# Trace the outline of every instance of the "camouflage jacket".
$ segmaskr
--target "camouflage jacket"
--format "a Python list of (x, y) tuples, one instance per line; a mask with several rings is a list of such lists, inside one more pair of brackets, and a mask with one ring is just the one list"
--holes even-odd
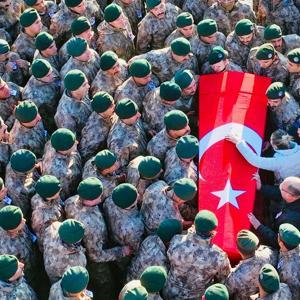
[(280, 287), (279, 290), (272, 294), (268, 294), (268, 295), (260, 298), (258, 294), (251, 296), (250, 297), (251, 300), (283, 300), (281, 299), (287, 300), (291, 300), (293, 299), (292, 296), (290, 289), (288, 285), (284, 283), (280, 283)]
[(1, 141), (0, 142), (0, 171), (2, 175), (5, 175), (5, 171), (6, 167), (9, 162), (10, 157), (11, 153), (11, 149), (9, 144), (5, 142)]
[[(164, 47), (169, 47), (171, 43), (174, 39), (182, 37), (185, 38), (191, 42), (192, 39), (196, 36), (197, 36), (197, 26), (193, 24), (193, 35), (190, 37), (185, 37), (178, 29), (178, 28), (173, 31), (166, 39), (164, 45), (166, 46)], [(196, 0), (198, 1), (200, 0)]]
[[(242, 68), (238, 65), (234, 63), (230, 60), (229, 59), (228, 63), (223, 71), (219, 72), (220, 73), (228, 71), (233, 71), (242, 72)], [(215, 74), (216, 72), (214, 71), (209, 63), (210, 62), (206, 62), (202, 67), (200, 73), (201, 74)]]
[(294, 49), (299, 47), (300, 43), (300, 36), (297, 34), (290, 34), (282, 36), (282, 46), (280, 52), (281, 53), (284, 55), (287, 55), (289, 51), (293, 50)]
[[(290, 84), (288, 88), (293, 97), (299, 102), (300, 100), (300, 73), (289, 73), (289, 80)], [(1, 100), (0, 103), (1, 105)]]
[(203, 19), (204, 12), (206, 11), (208, 7), (210, 7), (212, 3), (216, 2), (216, 0), (185, 0), (182, 7), (183, 11), (186, 11), (192, 14), (194, 19), (194, 23), (197, 24)]

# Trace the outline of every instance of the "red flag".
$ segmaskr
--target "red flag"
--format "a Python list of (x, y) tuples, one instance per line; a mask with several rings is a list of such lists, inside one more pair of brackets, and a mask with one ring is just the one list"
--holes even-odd
[(235, 132), (241, 135), (246, 142), (260, 155), (266, 118), (267, 100), (265, 93), (271, 82), (269, 78), (238, 72), (226, 72), (224, 73), (200, 76), (199, 85), (199, 136), (200, 140), (199, 153), (199, 209), (208, 209), (215, 213), (219, 221), (216, 236), (213, 241), (227, 252), (230, 258), (236, 261), (239, 257), (236, 247), (236, 235), (242, 229), (250, 229), (250, 224), (246, 215), (253, 211), (255, 196), (255, 181), (250, 179), (257, 169), (248, 164), (232, 143), (224, 139), (229, 132)]

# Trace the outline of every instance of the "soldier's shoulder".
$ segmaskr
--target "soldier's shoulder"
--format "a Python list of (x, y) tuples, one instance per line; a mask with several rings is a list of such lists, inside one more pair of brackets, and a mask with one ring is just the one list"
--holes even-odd
[(230, 32), (232, 33), (229, 33), (226, 39), (226, 44), (237, 43), (237, 37), (234, 31)]

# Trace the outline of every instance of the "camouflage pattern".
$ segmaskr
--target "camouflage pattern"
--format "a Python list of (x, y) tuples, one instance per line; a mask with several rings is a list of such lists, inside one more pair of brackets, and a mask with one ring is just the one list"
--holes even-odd
[(286, 283), (289, 287), (291, 291), (293, 300), (300, 299), (300, 281), (299, 270), (300, 272), (299, 263), (299, 256), (300, 250), (299, 246), (287, 252), (280, 252), (279, 258), (279, 262), (277, 268), (280, 276), (281, 282)]
[(196, 36), (197, 36), (197, 26), (195, 25), (193, 25), (193, 35), (190, 37), (186, 37), (180, 32), (178, 28), (173, 31), (166, 39), (164, 45), (166, 46), (164, 47), (169, 47), (172, 41), (177, 38), (181, 37), (185, 38), (191, 42), (192, 39)]
[(290, 289), (287, 284), (283, 283), (280, 283), (280, 287), (278, 291), (272, 294), (269, 294), (263, 297), (259, 297), (259, 295), (258, 294), (250, 297), (251, 300), (257, 299), (258, 300), (283, 300), (281, 299), (288, 300), (292, 300), (292, 295)]
[(129, 210), (122, 209), (115, 205), (110, 195), (105, 201), (103, 206), (106, 219), (109, 231), (109, 235), (111, 239), (119, 245), (125, 246), (126, 245), (130, 246), (135, 253), (138, 250), (139, 246), (142, 241), (144, 232), (144, 226), (141, 215), (137, 207), (135, 207)]
[(264, 27), (260, 26), (255, 26), (255, 28), (253, 32), (253, 37), (250, 43), (246, 45), (242, 43), (237, 35), (234, 31), (230, 33), (227, 37), (225, 47), (229, 54), (229, 56), (233, 63), (234, 63), (240, 66), (245, 73), (247, 70), (247, 59), (251, 48), (259, 46), (264, 42), (263, 38), (264, 32)]
[(1, 176), (5, 177), (5, 171), (6, 167), (9, 162), (11, 151), (10, 146), (7, 142), (3, 141), (0, 141), (0, 172)]
[(59, 222), (54, 222), (46, 228), (43, 246), (44, 250), (44, 263), (46, 271), (50, 280), (52, 284), (57, 281), (61, 278), (63, 274), (69, 267), (78, 266), (86, 267), (85, 249), (80, 245), (69, 244), (63, 243), (58, 234), (58, 230), (61, 223)]
[(191, 162), (186, 162), (178, 158), (175, 148), (171, 148), (166, 154), (166, 157), (164, 163), (165, 169), (164, 176), (164, 180), (170, 185), (171, 185), (177, 180), (183, 178), (189, 178), (196, 182), (197, 182), (197, 167), (193, 160), (189, 161)]
[(87, 95), (81, 100), (77, 100), (70, 95), (67, 90), (65, 90), (59, 102), (56, 113), (54, 117), (55, 123), (58, 128), (65, 128), (69, 129), (75, 133), (79, 138), (83, 128), (88, 120), (89, 117), (92, 112), (91, 103), (90, 105), (90, 100)]
[(39, 50), (36, 50), (34, 54), (34, 60), (37, 59), (43, 59), (49, 62), (53, 68), (57, 70), (58, 71), (60, 70), (64, 63), (61, 62), (60, 59), (59, 55), (57, 54), (50, 57), (46, 57), (41, 54)]
[(240, 20), (245, 18), (249, 19), (254, 23), (256, 23), (256, 19), (255, 14), (251, 7), (246, 3), (239, 0), (235, 2), (233, 9), (229, 12), (224, 9), (220, 2), (213, 3), (204, 13), (204, 19), (211, 19), (215, 20), (218, 25), (218, 29), (227, 36), (231, 32), (234, 30), (236, 23)]
[(105, 91), (109, 93), (110, 95), (114, 96), (116, 89), (125, 82), (125, 81), (129, 76), (127, 67), (127, 63), (122, 59), (118, 59), (118, 63), (119, 63), (121, 69), (120, 73), (113, 75), (109, 75), (107, 71), (103, 71), (101, 68), (98, 72), (91, 85), (91, 86), (90, 90), (92, 95), (99, 91)]
[(166, 3), (166, 8), (165, 15), (163, 19), (158, 19), (149, 11), (139, 24), (137, 39), (137, 43), (136, 45), (138, 53), (144, 53), (150, 50), (163, 48), (165, 40), (176, 28), (176, 20), (177, 16), (180, 12), (180, 9), (176, 6), (170, 3)]
[[(300, 72), (298, 73), (289, 73), (289, 80), (290, 84), (288, 88), (289, 91), (294, 98), (299, 102), (300, 100)], [(1, 100), (0, 103), (1, 105)]]
[[(228, 60), (228, 63), (223, 71), (220, 72), (233, 71), (241, 72), (243, 71), (241, 67), (238, 65), (234, 63), (230, 60)], [(207, 63), (204, 63), (201, 69), (200, 73), (203, 74), (215, 74), (216, 72), (214, 71), (209, 63), (210, 62), (205, 62)]]
[(57, 4), (53, 1), (45, 1), (45, 3), (46, 9), (44, 13), (39, 13), (42, 22), (45, 27), (50, 28), (51, 20), (52, 17), (58, 10)]
[(210, 239), (204, 239), (195, 233), (189, 233), (186, 235), (176, 235), (171, 242), (167, 253), (170, 264), (170, 269), (168, 275), (168, 279), (163, 292), (166, 300), (198, 300), (203, 296), (205, 289), (215, 281), (218, 282), (223, 282), (229, 273), (231, 268), (229, 260), (226, 253), (217, 246), (211, 243)]
[(255, 255), (249, 258), (241, 260), (237, 266), (232, 269), (225, 282), (226, 285), (230, 294), (234, 300), (248, 300), (250, 296), (258, 292), (257, 281), (258, 275), (259, 277), (259, 272), (263, 265), (269, 263), (276, 267), (277, 259), (277, 252), (266, 246), (261, 245), (255, 252)]
[(10, 35), (9, 34), (4, 28), (0, 28), (0, 38), (5, 40), (10, 44), (12, 44), (12, 40)]
[(280, 52), (281, 53), (284, 55), (287, 55), (287, 53), (296, 48), (299, 47), (300, 43), (300, 36), (297, 34), (290, 34), (282, 36), (282, 46)]
[(177, 204), (172, 200), (173, 193), (172, 189), (164, 181), (160, 180), (151, 185), (146, 189), (142, 199), (141, 213), (142, 215), (144, 224), (148, 234), (153, 233), (157, 230), (161, 222), (166, 219), (176, 219), (180, 221), (184, 221), (181, 215)]
[(67, 155), (63, 155), (57, 152), (50, 146), (50, 142), (48, 142), (45, 147), (45, 151), (42, 162), (42, 175), (52, 175), (57, 177), (60, 181), (62, 190), (60, 194), (63, 200), (69, 197), (74, 194), (80, 181), (81, 177), (82, 168), (81, 163), (81, 158), (79, 153), (77, 150)]
[(186, 11), (192, 14), (194, 19), (195, 24), (198, 24), (203, 18), (204, 13), (207, 9), (209, 7), (215, 2), (217, 1), (215, 0), (200, 0), (202, 1), (196, 0), (185, 0), (182, 7), (183, 11)]
[[(187, 114), (191, 116), (193, 115), (193, 111), (195, 103), (195, 98), (194, 95), (190, 96), (186, 96), (182, 95), (177, 101), (176, 99), (175, 105), (175, 109), (181, 110), (182, 111)], [(198, 100), (198, 99), (196, 100), (197, 102)]]
[(129, 161), (138, 156), (145, 154), (147, 145), (146, 134), (143, 127), (141, 120), (137, 120), (135, 124), (129, 126), (124, 123), (119, 119), (112, 127), (108, 135), (107, 142), (108, 147), (112, 152), (116, 154), (120, 162), (122, 167), (128, 165)]

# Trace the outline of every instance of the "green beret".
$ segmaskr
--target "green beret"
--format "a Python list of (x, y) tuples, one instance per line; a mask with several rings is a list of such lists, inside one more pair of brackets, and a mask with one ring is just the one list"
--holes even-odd
[(273, 58), (275, 54), (275, 50), (273, 45), (269, 43), (264, 43), (266, 44), (261, 45), (258, 49), (256, 53), (256, 59), (261, 60), (269, 60)]
[(112, 96), (106, 92), (101, 91), (94, 94), (91, 104), (93, 110), (98, 113), (102, 113), (109, 109), (114, 102), (114, 100)]
[(51, 46), (54, 41), (53, 36), (46, 32), (40, 32), (36, 37), (35, 42), (35, 46), (38, 50), (42, 51), (47, 49)]
[(239, 36), (243, 36), (248, 35), (252, 33), (253, 33), (254, 29), (254, 24), (248, 19), (243, 19), (239, 21), (238, 21), (235, 27), (235, 33)]
[(180, 159), (189, 159), (194, 157), (197, 155), (199, 148), (198, 150), (199, 145), (198, 140), (197, 138), (191, 135), (187, 135), (182, 137), (177, 141), (176, 145), (175, 150), (177, 154)]
[(29, 150), (23, 149), (19, 149), (13, 153), (10, 159), (11, 167), (15, 172), (25, 173), (33, 169), (36, 163), (36, 157), (34, 153)]
[(266, 97), (267, 95), (268, 99), (276, 99), (283, 98), (285, 96), (285, 92), (286, 90), (285, 85), (281, 82), (273, 82), (268, 88), (266, 92)]
[(228, 57), (228, 52), (225, 50), (220, 46), (213, 47), (209, 54), (208, 59), (209, 64), (212, 65), (220, 62), (224, 60)]
[(161, 4), (161, 0), (146, 0), (146, 5), (148, 10), (150, 10), (157, 6)]
[(70, 39), (67, 44), (67, 51), (70, 56), (77, 57), (81, 55), (87, 50), (88, 44), (86, 40), (78, 37), (74, 37)]
[(25, 4), (28, 6), (34, 6), (37, 2), (37, 0), (24, 0)]
[(74, 144), (76, 140), (75, 134), (70, 130), (66, 128), (58, 128), (51, 136), (51, 144), (53, 148), (57, 151), (65, 151), (70, 149)]
[(94, 177), (89, 177), (80, 182), (80, 183), (77, 189), (78, 194), (82, 199), (87, 200), (93, 200), (99, 197), (102, 193), (103, 189), (103, 185), (101, 181), (98, 178)]
[(162, 290), (166, 282), (167, 278), (167, 273), (164, 267), (160, 266), (148, 266), (143, 272), (140, 277), (141, 284), (145, 287), (148, 293), (157, 293), (161, 290)]
[(279, 276), (276, 270), (273, 266), (269, 264), (265, 264), (261, 269), (259, 273), (259, 282), (264, 291), (268, 293), (269, 294), (271, 294), (277, 291), (280, 287), (280, 281)]
[(129, 67), (129, 72), (131, 76), (141, 78), (145, 77), (149, 75), (151, 71), (151, 64), (145, 59), (138, 59), (134, 61), (133, 61)]
[(88, 19), (84, 16), (80, 16), (72, 22), (71, 27), (71, 31), (73, 35), (79, 35), (84, 32), (88, 30), (89, 29), (91, 29), (91, 25)]
[(39, 15), (37, 11), (33, 8), (28, 8), (21, 14), (20, 18), (19, 22), (20, 21), (21, 26), (26, 27), (28, 27), (32, 25), (39, 17)]
[(72, 8), (77, 6), (84, 0), (65, 0), (65, 3), (67, 7), (71, 7)]
[(175, 83), (179, 85), (181, 89), (185, 89), (186, 88), (191, 84), (194, 79), (194, 77), (191, 71), (189, 70), (181, 70), (176, 72), (174, 77)]
[(77, 69), (72, 69), (74, 70), (70, 70), (65, 76), (64, 81), (65, 88), (70, 91), (74, 91), (78, 89), (82, 86), (86, 79), (86, 78), (85, 74), (81, 71)]
[(194, 197), (197, 191), (197, 186), (193, 180), (186, 178), (182, 178), (174, 182), (173, 188), (175, 195), (180, 198), (180, 199), (185, 201), (192, 200)]
[(199, 36), (209, 36), (217, 32), (218, 30), (217, 24), (215, 20), (211, 19), (205, 19), (201, 21), (200, 21), (197, 26), (197, 31)]
[(3, 179), (0, 177), (0, 191), (3, 189), (4, 183)]
[(292, 224), (284, 223), (285, 224), (281, 224), (279, 228), (279, 234), (280, 238), (284, 243), (286, 245), (290, 247), (297, 247), (300, 243), (300, 233), (298, 229), (293, 225)]
[(110, 69), (117, 63), (118, 59), (118, 58), (117, 54), (112, 51), (107, 51), (103, 53), (100, 58), (100, 68), (104, 71), (106, 71)]
[(183, 229), (182, 224), (179, 220), (175, 219), (166, 219), (162, 221), (159, 226), (156, 233), (160, 238), (161, 240), (165, 242), (169, 242), (176, 234), (181, 234)]
[(113, 153), (110, 151), (106, 149), (106, 150), (99, 151), (95, 157), (94, 162), (97, 168), (102, 171), (111, 167), (115, 164), (117, 160), (117, 156)]
[(159, 159), (153, 156), (145, 156), (147, 157), (143, 157), (138, 166), (138, 171), (141, 177), (147, 179), (155, 178), (160, 172), (162, 168), (162, 165)]
[(3, 54), (4, 54), (10, 51), (10, 47), (7, 41), (3, 39), (0, 39), (0, 55)]
[(52, 67), (51, 65), (47, 60), (43, 59), (37, 59), (35, 60), (34, 60), (31, 66), (31, 71), (33, 76), (38, 79), (41, 78), (45, 77), (50, 71), (51, 69), (52, 71)]
[(125, 99), (121, 99), (117, 104), (115, 109), (115, 113), (117, 114), (120, 119), (128, 119), (136, 115), (138, 111), (138, 107), (136, 103), (133, 101), (127, 98), (123, 98)]
[(171, 42), (171, 49), (174, 54), (180, 56), (184, 56), (188, 55), (191, 51), (191, 47), (190, 42), (186, 39), (182, 37), (175, 39)]
[(59, 181), (57, 177), (50, 175), (45, 175), (41, 177), (40, 177), (38, 181), (36, 182), (35, 189), (36, 193), (38, 194), (43, 198), (50, 198), (52, 197), (60, 191), (61, 187), (60, 181)]
[(281, 27), (275, 24), (270, 24), (272, 25), (267, 26), (264, 31), (264, 38), (267, 42), (268, 41), (282, 37), (282, 32)]
[(176, 22), (176, 26), (180, 28), (182, 28), (193, 25), (194, 23), (193, 16), (188, 12), (183, 12), (177, 16)]
[(114, 3), (110, 3), (104, 10), (104, 18), (107, 23), (112, 22), (119, 18), (122, 12), (122, 8), (118, 5)]
[(255, 234), (248, 230), (240, 230), (237, 236), (237, 246), (239, 250), (243, 253), (248, 254), (246, 253), (251, 253), (255, 250), (256, 250), (259, 243), (259, 239), (258, 238)]
[(207, 233), (213, 230), (217, 227), (218, 223), (218, 221), (215, 214), (212, 212), (208, 210), (202, 210), (197, 213), (197, 214), (194, 221), (197, 235), (198, 234), (205, 233)]
[(214, 284), (207, 288), (204, 294), (204, 296), (205, 300), (229, 300), (229, 294), (227, 289), (225, 285), (218, 283), (216, 284)]
[(160, 85), (160, 96), (163, 100), (167, 101), (174, 102), (180, 98), (181, 96), (181, 89), (179, 85), (174, 82), (170, 81), (166, 81)]
[(0, 209), (0, 225), (5, 231), (10, 230), (12, 230), (18, 227), (20, 224), (23, 218), (23, 214), (20, 208), (12, 205), (7, 205)]
[(296, 48), (294, 49), (289, 52), (288, 52), (287, 56), (289, 61), (296, 64), (300, 64), (300, 48)]
[(188, 118), (185, 113), (179, 110), (171, 110), (171, 111), (166, 113), (164, 117), (164, 123), (166, 127), (167, 130), (180, 130), (184, 128), (188, 125), (189, 121)]
[(0, 255), (0, 280), (2, 281), (6, 281), (6, 282), (17, 272), (18, 268), (18, 259), (13, 255)]
[(65, 271), (62, 277), (60, 285), (61, 285), (62, 290), (68, 293), (78, 293), (82, 291), (87, 287), (89, 280), (89, 274), (87, 270), (83, 267), (79, 266), (75, 266), (70, 268)]
[(126, 300), (147, 300), (148, 298), (148, 294), (146, 289), (142, 286), (138, 287), (136, 287), (129, 289), (126, 291), (123, 299)]
[(137, 189), (131, 184), (127, 183), (123, 183), (114, 188), (114, 189), (112, 193), (112, 199), (115, 205), (123, 209), (130, 207), (136, 200), (138, 195)]
[(84, 225), (80, 222), (74, 219), (68, 219), (66, 220), (60, 224), (58, 231), (59, 236), (65, 243), (72, 244), (79, 242), (83, 237), (84, 235)]
[(32, 121), (36, 118), (38, 113), (38, 109), (34, 102), (33, 102), (30, 100), (24, 100), (26, 101), (22, 101), (16, 108), (15, 111), (15, 115), (19, 122), (23, 123), (27, 123)]

